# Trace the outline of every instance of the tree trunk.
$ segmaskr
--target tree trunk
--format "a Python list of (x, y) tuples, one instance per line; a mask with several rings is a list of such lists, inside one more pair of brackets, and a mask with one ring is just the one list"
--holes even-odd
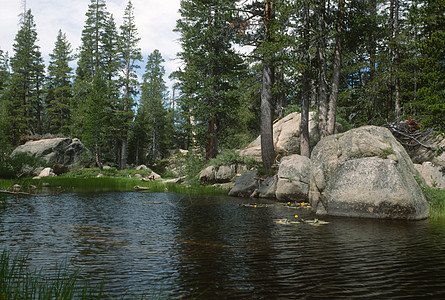
[(394, 20), (393, 24), (393, 28), (394, 34), (393, 32), (394, 42), (393, 40), (394, 48), (394, 79), (395, 101), (395, 116), (396, 120), (399, 120), (401, 116), (401, 111), (400, 88), (400, 83), (398, 74), (399, 62), (399, 56), (397, 44), (398, 43), (399, 27), (399, 0), (394, 0), (394, 12), (393, 16)]
[[(274, 108), (272, 90), (274, 79), (274, 75), (271, 54), (266, 52), (263, 56), (262, 80), (261, 99), (261, 150), (263, 165), (264, 169), (271, 169), (274, 162), (275, 153), (273, 141), (273, 112)], [(266, 48), (271, 41), (270, 27), (274, 16), (273, 5), (273, 1), (265, 0), (265, 36), (264, 43)]]
[(95, 146), (95, 154), (96, 164), (100, 170), (101, 171), (103, 170), (103, 166), (101, 160), (101, 152), (100, 147), (98, 143), (96, 143)]
[(388, 90), (387, 96), (386, 111), (386, 118), (387, 122), (389, 122), (390, 116), (390, 111), (392, 107), (393, 101), (393, 79), (394, 65), (393, 61), (394, 51), (393, 39), (394, 31), (394, 0), (390, 0), (390, 19), (391, 35), (389, 38), (388, 56), (389, 64), (389, 68), (387, 84)]
[(263, 63), (262, 90), (261, 91), (261, 149), (263, 165), (264, 169), (270, 169), (274, 162), (275, 153), (273, 141), (273, 97), (272, 93), (273, 77), (273, 72), (272, 68), (266, 60)]
[(311, 93), (310, 88), (310, 55), (309, 26), (309, 7), (306, 5), (304, 8), (304, 16), (305, 28), (303, 32), (304, 37), (305, 67), (302, 80), (303, 86), (303, 91), (301, 109), (300, 136), (300, 154), (303, 156), (310, 157), (310, 148), (309, 123), (309, 98)]
[(156, 141), (157, 143), (156, 138), (156, 131), (153, 125), (152, 134), (152, 157), (153, 161), (156, 161), (157, 152)]
[(339, 0), (338, 8), (338, 12), (336, 28), (336, 35), (335, 40), (336, 42), (335, 47), (333, 68), (332, 81), (332, 85), (330, 97), (329, 102), (329, 108), (327, 130), (328, 134), (330, 135), (334, 134), (335, 130), (337, 107), (338, 99), (338, 95), (340, 80), (341, 63), (342, 51), (342, 34), (343, 12), (345, 0)]
[(139, 159), (140, 143), (140, 138), (141, 137), (137, 136), (136, 141), (136, 145), (135, 158), (135, 162), (136, 166), (139, 166)]
[(206, 159), (208, 160), (216, 157), (218, 153), (217, 140), (216, 119), (213, 113), (212, 114), (212, 115), (208, 125), (208, 129), (209, 135), (207, 144), (206, 149)]
[[(375, 77), (376, 71), (376, 58), (377, 48), (376, 37), (376, 33), (372, 32), (369, 37), (368, 45), (369, 49), (370, 63), (369, 73), (370, 89), (370, 100), (371, 102), (367, 110), (368, 120), (370, 120), (374, 117), (375, 113), (380, 110), (377, 103), (377, 97)], [(376, 22), (377, 7), (376, 0), (371, 0), (371, 13), (373, 17), (373, 21)], [(373, 27), (375, 26), (373, 22)]]
[(325, 33), (325, 0), (320, 0), (318, 12), (318, 39), (317, 48), (319, 66), (318, 89), (318, 93), (319, 125), (318, 123), (320, 138), (326, 137), (328, 135), (327, 126), (328, 110), (327, 87), (327, 66), (325, 48), (326, 50)]
[(126, 132), (125, 132), (123, 137), (122, 138), (121, 152), (120, 169), (122, 170), (126, 168), (127, 162), (127, 156), (128, 140)]

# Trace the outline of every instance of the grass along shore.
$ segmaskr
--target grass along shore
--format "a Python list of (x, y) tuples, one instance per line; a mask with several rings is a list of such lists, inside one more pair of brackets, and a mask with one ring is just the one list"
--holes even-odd
[[(34, 180), (30, 178), (16, 179), (4, 179), (0, 180), (0, 189), (12, 191), (12, 187), (16, 184), (21, 186), (21, 192), (32, 193), (54, 193), (70, 191), (79, 192), (130, 192), (135, 190), (135, 185), (147, 189), (145, 192), (168, 192), (182, 194), (214, 196), (225, 195), (229, 194), (227, 190), (210, 186), (204, 186), (199, 184), (196, 180), (192, 180), (185, 184), (169, 183), (163, 183), (163, 180), (157, 180), (149, 182), (142, 181), (134, 175), (139, 174), (145, 177), (151, 175), (151, 170), (141, 170), (137, 171), (133, 169), (119, 170), (113, 169), (100, 171), (98, 168), (87, 168), (76, 171), (67, 173), (57, 177), (48, 177), (38, 180)], [(445, 218), (445, 190), (429, 187), (422, 181), (417, 178), (430, 207), (430, 218), (435, 219)], [(103, 175), (102, 177), (96, 177), (99, 173)]]
[[(82, 192), (128, 192), (135, 191), (135, 185), (147, 189), (145, 192), (166, 192), (195, 195), (227, 195), (228, 191), (223, 189), (211, 186), (203, 186), (192, 180), (184, 184), (170, 183), (164, 183), (164, 179), (160, 179), (148, 182), (135, 177), (136, 173), (148, 178), (152, 171), (144, 170), (137, 171), (132, 169), (120, 170), (113, 169), (100, 171), (98, 168), (89, 168), (67, 173), (56, 177), (47, 177), (37, 180), (29, 178), (15, 179), (4, 179), (0, 180), (0, 189), (12, 191), (14, 185), (17, 184), (21, 186), (21, 192), (34, 193), (38, 192), (43, 193), (47, 192), (49, 193), (69, 191)], [(103, 176), (97, 177), (99, 173)]]

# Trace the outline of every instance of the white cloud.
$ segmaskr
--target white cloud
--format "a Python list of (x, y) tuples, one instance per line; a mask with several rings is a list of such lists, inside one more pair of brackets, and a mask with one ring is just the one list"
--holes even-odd
[[(173, 30), (179, 17), (180, 0), (132, 0), (135, 8), (135, 20), (141, 40), (140, 44), (145, 60), (148, 54), (157, 49), (161, 52), (165, 60), (165, 65), (167, 76), (177, 68), (178, 62), (175, 58), (180, 49), (177, 39), (178, 35)], [(52, 52), (59, 28), (65, 33), (74, 50), (80, 46), (81, 34), (86, 19), (85, 15), (88, 9), (89, 0), (77, 0), (73, 1), (61, 0), (27, 0), (27, 8), (32, 10), (35, 20), (39, 42), (37, 43), (40, 47), (47, 65), (48, 59), (48, 54)], [(23, 11), (22, 0), (0, 0), (0, 49), (8, 52), (12, 56), (12, 46), (18, 30), (19, 14)], [(106, 4), (109, 12), (113, 14), (118, 27), (122, 22), (122, 18), (128, 0), (107, 0)], [(171, 85), (167, 77), (165, 80)]]

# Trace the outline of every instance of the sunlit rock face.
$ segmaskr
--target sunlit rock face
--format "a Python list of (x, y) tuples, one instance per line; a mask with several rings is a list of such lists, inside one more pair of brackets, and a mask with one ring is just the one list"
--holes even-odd
[(90, 166), (94, 160), (93, 159), (91, 153), (83, 144), (79, 139), (75, 138), (74, 139), (68, 138), (53, 138), (51, 139), (45, 139), (34, 141), (29, 141), (15, 149), (11, 155), (13, 156), (21, 152), (27, 153), (31, 156), (44, 160), (48, 166), (52, 167), (56, 165), (62, 166), (68, 169), (71, 169), (77, 166)]
[(283, 158), (280, 164), (278, 174), (278, 180), (276, 190), (276, 199), (282, 201), (295, 201), (304, 202), (308, 200), (311, 162), (309, 158), (296, 154)]
[[(286, 116), (274, 124), (273, 127), (274, 147), (276, 152), (284, 155), (299, 154), (300, 152), (300, 135), (301, 113), (294, 112)], [(258, 161), (261, 161), (261, 137), (259, 136), (245, 148), (239, 151), (240, 155), (253, 158)], [(316, 120), (316, 112), (310, 112), (309, 117), (309, 132), (311, 140), (314, 141), (318, 140), (318, 134)]]
[(345, 133), (329, 136), (321, 140), (313, 150), (311, 157), (312, 164), (311, 169), (309, 198), (313, 209), (319, 215), (416, 220), (428, 218), (428, 204), (415, 178), (417, 173), (411, 160), (403, 147), (397, 141), (388, 129), (381, 127), (367, 126), (351, 130)]
[(421, 176), (427, 185), (433, 188), (444, 189), (445, 189), (445, 167), (436, 165), (430, 162), (425, 162), (422, 164), (415, 164), (416, 169), (418, 170)]

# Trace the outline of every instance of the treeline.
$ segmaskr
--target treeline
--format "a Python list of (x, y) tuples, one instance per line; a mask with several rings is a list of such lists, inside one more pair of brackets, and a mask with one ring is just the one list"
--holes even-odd
[[(95, 155), (97, 164), (100, 168), (105, 161), (122, 169), (126, 168), (128, 162), (138, 164), (157, 160), (165, 154), (167, 146), (174, 146), (173, 137), (167, 129), (174, 127), (173, 112), (167, 105), (168, 91), (164, 78), (165, 72), (163, 65), (164, 61), (160, 52), (156, 50), (147, 57), (142, 82), (138, 80), (137, 72), (143, 62), (142, 52), (138, 45), (140, 40), (135, 24), (133, 3), (129, 1), (125, 10), (122, 24), (118, 28), (113, 17), (107, 10), (105, 0), (92, 0), (86, 14), (87, 18), (82, 32), (81, 45), (75, 54), (63, 31), (59, 31), (53, 51), (50, 55), (49, 66), (45, 69), (37, 41), (36, 26), (31, 10), (25, 11), (21, 17), (20, 27), (13, 45), (14, 55), (9, 59), (6, 53), (1, 52), (0, 107), (2, 136), (0, 136), (3, 154), (24, 141), (46, 134), (79, 137)], [(70, 66), (77, 60), (77, 66), (75, 70)]]
[[(272, 122), (291, 109), (302, 109), (302, 132), (301, 154), (310, 155), (310, 143), (307, 126), (308, 110), (318, 111), (318, 129), (321, 137), (331, 134), (335, 131), (336, 120), (340, 117), (355, 126), (370, 124), (380, 125), (410, 116), (437, 130), (445, 131), (445, 79), (444, 75), (445, 41), (445, 1), (441, 0), (350, 0), (329, 1), (325, 0), (199, 1), (181, 1), (181, 18), (176, 25), (181, 37), (183, 67), (173, 75), (179, 81), (178, 85), (183, 94), (181, 101), (182, 112), (193, 121), (190, 130), (206, 149), (207, 158), (213, 157), (222, 147), (233, 144), (232, 138), (243, 132), (255, 132), (260, 127), (263, 165), (267, 168), (272, 166), (275, 156), (272, 135)], [(250, 52), (235, 53), (236, 46), (249, 46)]]
[[(128, 2), (122, 25), (118, 29), (112, 16), (107, 11), (104, 0), (92, 0), (89, 6), (80, 49), (74, 54), (64, 34), (60, 31), (46, 71), (37, 42), (37, 35), (31, 11), (24, 13), (14, 44), (14, 52), (10, 60), (6, 53), (0, 52), (0, 107), (3, 154), (33, 134), (53, 133), (79, 137), (95, 153), (99, 167), (104, 161), (123, 168), (129, 163), (151, 163), (165, 156), (168, 149), (181, 148), (205, 149), (206, 158), (213, 158), (223, 149), (241, 147), (261, 132), (264, 167), (270, 168), (274, 162), (272, 123), (288, 112), (298, 110), (303, 113), (301, 154), (310, 155), (310, 144), (307, 128), (308, 110), (317, 110), (320, 136), (333, 134), (337, 120), (342, 119), (355, 126), (370, 124), (380, 125), (410, 116), (439, 131), (445, 131), (445, 0), (335, 0), (264, 0), (260, 1), (210, 0), (181, 0), (180, 17), (175, 30), (180, 34), (181, 51), (178, 56), (182, 63), (180, 68), (170, 76), (176, 80), (177, 95), (173, 95), (173, 105), (167, 105), (168, 91), (164, 80), (165, 72), (161, 53), (155, 51), (148, 57), (142, 82), (138, 82), (136, 70), (142, 61), (134, 19), (132, 2)], [(69, 64), (76, 59), (78, 67), (74, 71)]]

